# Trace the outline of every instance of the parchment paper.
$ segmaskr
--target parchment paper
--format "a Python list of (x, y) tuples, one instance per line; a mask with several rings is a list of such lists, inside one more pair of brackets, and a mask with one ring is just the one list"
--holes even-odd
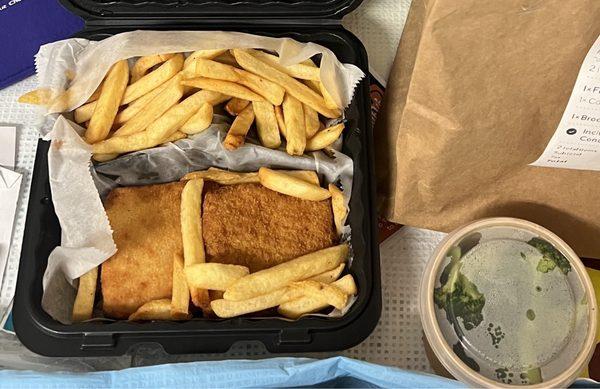
[[(347, 207), (352, 186), (353, 163), (351, 159), (337, 150), (332, 159), (321, 152), (301, 157), (291, 157), (283, 150), (273, 150), (263, 147), (249, 139), (245, 145), (233, 152), (225, 150), (221, 143), (229, 126), (228, 120), (224, 117), (216, 115), (210, 128), (192, 137), (162, 146), (125, 155), (112, 161), (94, 166), (90, 163), (91, 149), (80, 137), (83, 131), (79, 125), (49, 110), (46, 123), (41, 129), (42, 134), (52, 125), (52, 129), (44, 138), (52, 141), (48, 159), (53, 203), (62, 228), (62, 243), (50, 255), (43, 281), (44, 291), (42, 306), (53, 318), (63, 323), (69, 323), (76, 290), (74, 280), (113, 255), (116, 251), (110, 226), (100, 199), (114, 187), (171, 182), (179, 179), (188, 172), (213, 167), (218, 167), (238, 171), (255, 171), (261, 166), (280, 168), (316, 170), (325, 183), (341, 183)], [(330, 50), (315, 44), (302, 44), (287, 38), (268, 38), (245, 34), (224, 32), (169, 32), (135, 31), (117, 35), (97, 43), (81, 39), (71, 39), (43, 46), (36, 58), (41, 86), (62, 89), (67, 85), (66, 71), (74, 71), (77, 75), (69, 88), (77, 97), (71, 109), (78, 106), (91, 95), (112, 63), (121, 59), (162, 52), (191, 51), (201, 49), (241, 47), (264, 48), (279, 52), (283, 63), (298, 63), (316, 54), (322, 54), (321, 75), (324, 82), (344, 107), (351, 101), (354, 87), (363, 75), (354, 65), (340, 64)], [(342, 239), (349, 240), (350, 230), (346, 225)], [(332, 315), (343, 314), (335, 310)]]

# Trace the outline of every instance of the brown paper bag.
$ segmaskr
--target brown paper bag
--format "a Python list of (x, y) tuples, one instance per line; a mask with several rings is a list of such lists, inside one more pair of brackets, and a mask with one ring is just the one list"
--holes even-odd
[(558, 234), (582, 256), (600, 258), (600, 172), (532, 167), (527, 165), (539, 157), (557, 128), (585, 56), (600, 33), (600, 0), (414, 0), (387, 87), (384, 105), (375, 130), (379, 192), (385, 216), (391, 220), (409, 225), (447, 231), (479, 218), (495, 216), (519, 217), (541, 224)]

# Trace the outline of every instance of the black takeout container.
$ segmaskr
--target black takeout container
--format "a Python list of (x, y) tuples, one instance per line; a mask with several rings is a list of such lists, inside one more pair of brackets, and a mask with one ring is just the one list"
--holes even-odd
[[(61, 229), (53, 206), (49, 183), (47, 156), (49, 142), (39, 141), (33, 175), (13, 312), (15, 330), (22, 343), (32, 351), (46, 356), (99, 356), (122, 355), (132, 346), (144, 342), (159, 343), (169, 354), (226, 352), (236, 341), (261, 341), (268, 351), (282, 353), (328, 351), (346, 349), (363, 341), (377, 325), (381, 309), (381, 292), (373, 164), (373, 143), (370, 119), (370, 104), (368, 78), (364, 78), (356, 88), (354, 99), (345, 112), (348, 123), (344, 134), (343, 151), (354, 160), (354, 180), (348, 220), (352, 229), (352, 244), (354, 259), (349, 271), (355, 278), (358, 288), (357, 300), (345, 316), (339, 318), (305, 317), (295, 321), (241, 317), (223, 320), (198, 319), (182, 322), (132, 322), (61, 324), (50, 317), (41, 307), (43, 277), (49, 254), (61, 242)], [(288, 37), (305, 42), (311, 41), (330, 48), (342, 62), (354, 64), (368, 74), (367, 54), (360, 41), (341, 26), (341, 17), (359, 5), (360, 0), (282, 0), (276, 1), (238, 0), (160, 0), (146, 1), (124, 0), (62, 0), (63, 4), (86, 20), (86, 27), (77, 37), (99, 40), (121, 32), (139, 29), (158, 30), (229, 30), (276, 37)]]

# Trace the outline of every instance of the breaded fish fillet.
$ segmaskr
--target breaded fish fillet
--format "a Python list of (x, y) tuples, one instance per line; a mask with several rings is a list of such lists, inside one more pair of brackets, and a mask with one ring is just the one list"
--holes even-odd
[(104, 204), (113, 232), (113, 237), (118, 250), (115, 255), (102, 264), (101, 275), (101, 283), (104, 313), (109, 317), (125, 319), (139, 307), (150, 300), (171, 298), (174, 253), (183, 253), (180, 222), (180, 199), (184, 183), (177, 182), (168, 184), (117, 188), (110, 192)]
[(246, 184), (223, 186), (206, 181), (202, 215), (204, 244), (208, 261), (248, 266), (252, 272), (267, 268), (308, 253), (335, 245), (336, 237), (330, 200), (316, 202), (301, 199), (277, 193), (258, 184)]

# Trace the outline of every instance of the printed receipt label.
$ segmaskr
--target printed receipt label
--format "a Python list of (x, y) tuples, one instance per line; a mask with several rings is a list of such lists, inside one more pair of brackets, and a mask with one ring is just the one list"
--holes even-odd
[(580, 71), (571, 96), (559, 125), (555, 133), (541, 156), (531, 164), (535, 166), (600, 171), (600, 37), (598, 37), (585, 59)]

